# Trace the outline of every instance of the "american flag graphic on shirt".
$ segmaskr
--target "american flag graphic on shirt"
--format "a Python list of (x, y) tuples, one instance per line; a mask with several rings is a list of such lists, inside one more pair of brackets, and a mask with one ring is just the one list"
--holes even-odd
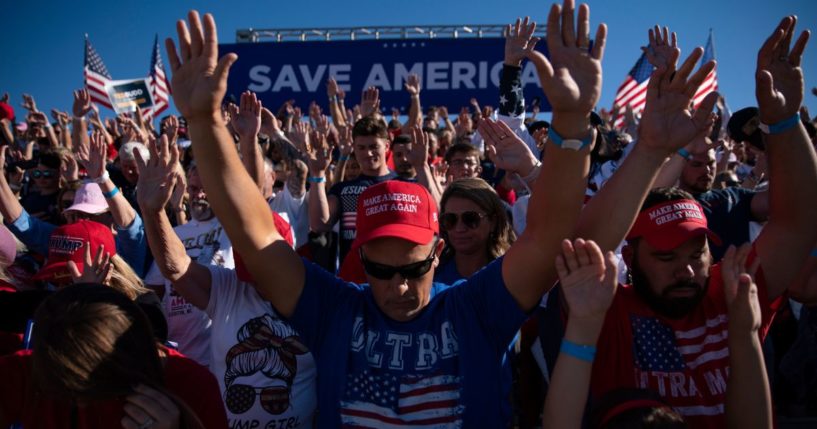
[(461, 427), (464, 408), (460, 403), (460, 376), (433, 374), (425, 376), (409, 375), (387, 372), (380, 373), (367, 369), (361, 372), (348, 375), (344, 398), (341, 402), (341, 419), (343, 427), (362, 428), (403, 428), (410, 427), (433, 428), (450, 428)]
[(634, 361), (641, 380), (641, 387), (656, 390), (662, 396), (667, 397), (678, 412), (685, 416), (709, 416), (723, 414), (724, 408), (726, 379), (728, 379), (729, 353), (728, 346), (727, 315), (721, 314), (708, 319), (700, 326), (686, 330), (674, 329), (656, 318), (631, 315), (630, 320), (632, 328)]

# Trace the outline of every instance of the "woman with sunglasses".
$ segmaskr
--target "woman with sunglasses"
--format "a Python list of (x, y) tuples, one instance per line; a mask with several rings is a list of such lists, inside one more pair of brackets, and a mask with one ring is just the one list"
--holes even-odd
[(450, 184), (443, 194), (440, 205), (442, 210), (440, 221), (443, 237), (447, 245), (441, 256), (441, 264), (435, 274), (434, 281), (447, 284), (452, 284), (459, 280), (467, 278), (498, 257), (503, 255), (515, 240), (516, 236), (504, 206), (496, 191), (484, 180), (477, 178), (463, 178)]

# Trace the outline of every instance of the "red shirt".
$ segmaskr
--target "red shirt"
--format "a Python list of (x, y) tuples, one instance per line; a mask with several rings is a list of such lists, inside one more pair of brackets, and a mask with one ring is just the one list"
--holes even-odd
[[(71, 404), (68, 400), (62, 401), (46, 398), (36, 399), (30, 378), (32, 364), (30, 350), (24, 350), (10, 355), (0, 357), (0, 374), (3, 374), (3, 383), (0, 383), (0, 427), (8, 427), (11, 422), (19, 421), (25, 429), (43, 428), (71, 428)], [(185, 402), (207, 428), (216, 428), (223, 429), (227, 427), (226, 415), (216, 379), (206, 368), (176, 352), (168, 349), (168, 355), (165, 361), (165, 378), (166, 388)], [(124, 399), (112, 399), (108, 401), (96, 401), (77, 409), (77, 428), (119, 428), (125, 414), (123, 409)]]
[[(619, 287), (608, 313), (598, 343), (591, 381), (591, 394), (595, 399), (616, 388), (646, 388), (656, 392), (682, 415), (691, 427), (726, 428), (724, 411), (726, 387), (729, 375), (728, 322), (720, 266), (715, 264), (710, 271), (708, 291), (702, 302), (686, 318), (675, 320), (656, 314), (637, 294), (630, 285)], [(765, 282), (760, 269), (756, 277), (759, 299), (762, 311), (761, 340), (765, 338), (779, 300), (769, 304)]]

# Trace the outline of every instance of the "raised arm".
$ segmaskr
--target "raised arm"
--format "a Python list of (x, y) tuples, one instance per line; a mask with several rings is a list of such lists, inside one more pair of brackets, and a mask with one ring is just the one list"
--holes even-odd
[(177, 22), (180, 51), (179, 55), (172, 40), (168, 39), (166, 44), (172, 71), (173, 96), (177, 109), (188, 119), (189, 131), (200, 171), (207, 171), (202, 177), (210, 202), (228, 234), (235, 249), (240, 254), (254, 278), (260, 294), (266, 299), (286, 318), (292, 314), (303, 289), (304, 268), (300, 259), (277, 231), (267, 203), (243, 166), (222, 118), (220, 106), (225, 93), (229, 69), (238, 57), (232, 53), (218, 59), (218, 42), (215, 22), (211, 14), (204, 15), (204, 27), (196, 11), (188, 13), (190, 29), (184, 21)]
[(74, 147), (74, 151), (78, 151), (89, 146), (88, 126), (85, 117), (88, 112), (92, 110), (92, 104), (90, 100), (90, 96), (85, 88), (73, 92), (74, 99), (72, 107), (73, 120), (72, 123), (72, 140)]
[(726, 392), (725, 412), (729, 428), (772, 428), (772, 409), (770, 388), (764, 361), (763, 352), (758, 331), (761, 325), (761, 311), (758, 295), (757, 287), (748, 271), (745, 265), (752, 246), (747, 244), (736, 250), (733, 246), (728, 249), (721, 263), (721, 272), (723, 280), (725, 299), (728, 309), (728, 338), (730, 371)]
[(419, 76), (413, 73), (408, 76), (404, 86), (405, 90), (410, 94), (410, 107), (408, 120), (404, 127), (411, 127), (418, 126), (422, 127), (422, 108), (420, 98), (421, 86)]
[(769, 132), (765, 137), (769, 176), (769, 220), (756, 242), (757, 250), (761, 260), (770, 299), (777, 297), (792, 284), (817, 240), (817, 203), (817, 161), (814, 150), (798, 114), (803, 99), (804, 81), (800, 62), (810, 34), (805, 30), (790, 48), (797, 18), (790, 16), (783, 19), (759, 51), (756, 75), (756, 93), (761, 123), (769, 125)]
[(257, 137), (261, 127), (262, 105), (261, 101), (257, 99), (256, 94), (246, 90), (241, 96), (240, 101), (240, 106), (236, 107), (232, 107), (231, 115), (231, 121), (236, 132), (239, 136), (239, 147), (242, 163), (260, 190), (264, 188), (264, 162), (260, 147), (258, 143)]
[(588, 203), (581, 213), (576, 235), (594, 240), (603, 250), (613, 250), (621, 243), (634, 221), (659, 169), (670, 155), (710, 128), (715, 118), (711, 111), (717, 99), (717, 93), (709, 93), (694, 114), (689, 110), (690, 100), (705, 77), (714, 67), (714, 62), (708, 62), (690, 77), (693, 68), (704, 52), (700, 47), (694, 50), (676, 72), (675, 66), (680, 51), (676, 48), (671, 49), (651, 76), (647, 91), (645, 109), (642, 116), (638, 141), (630, 154), (619, 169), (605, 185)]
[(554, 137), (549, 140), (542, 172), (534, 185), (528, 212), (536, 214), (527, 218), (527, 227), (522, 235), (507, 252), (503, 264), (503, 278), (509, 291), (523, 310), (528, 311), (538, 303), (543, 293), (551, 287), (556, 279), (556, 271), (553, 262), (561, 249), (560, 243), (564, 239), (572, 236), (582, 203), (589, 166), (589, 156), (594, 135), (589, 121), (590, 113), (600, 97), (602, 82), (601, 62), (606, 39), (606, 26), (602, 23), (597, 29), (594, 48), (589, 50), (589, 6), (582, 4), (578, 12), (578, 33), (574, 25), (574, 0), (565, 0), (563, 8), (554, 4), (548, 17), (547, 36), (550, 60), (533, 49), (537, 39), (532, 39), (527, 50), (528, 57), (536, 66), (541, 85), (553, 108), (552, 135), (567, 140), (574, 139), (582, 141), (580, 148), (558, 146)]
[(172, 283), (175, 290), (189, 302), (202, 310), (207, 307), (212, 280), (209, 270), (205, 267), (196, 263), (187, 255), (184, 245), (174, 231), (164, 209), (170, 199), (177, 181), (181, 180), (180, 174), (175, 166), (178, 161), (178, 146), (169, 144), (166, 136), (162, 136), (159, 142), (147, 144), (151, 154), (150, 160), (143, 160), (139, 151), (135, 151), (139, 173), (139, 179), (137, 187), (137, 199), (142, 212), (149, 245), (155, 261), (162, 275)]
[(311, 184), (308, 205), (310, 230), (317, 232), (326, 232), (331, 230), (339, 216), (339, 202), (335, 196), (327, 194), (327, 176), (326, 172), (331, 160), (328, 151), (328, 147), (323, 147), (325, 141), (310, 142), (308, 124), (300, 123), (295, 126), (293, 138), (302, 142), (302, 151), (306, 154), (309, 173), (309, 180)]
[(330, 113), (333, 123), (338, 127), (345, 125), (346, 123), (343, 110), (340, 103), (339, 90), (337, 83), (333, 76), (327, 80), (327, 93)]
[(612, 252), (608, 251), (604, 255), (594, 242), (577, 239), (572, 243), (565, 239), (562, 244), (562, 253), (556, 258), (556, 266), (559, 276), (561, 289), (569, 311), (565, 333), (548, 389), (543, 415), (543, 428), (580, 428), (590, 385), (590, 381), (597, 340), (601, 332), (607, 311), (612, 303), (618, 283), (617, 276), (617, 262)]
[(98, 183), (105, 197), (115, 224), (122, 229), (129, 227), (132, 223), (137, 215), (134, 209), (122, 194), (110, 178), (106, 170), (107, 156), (107, 145), (104, 138), (101, 133), (96, 132), (91, 136), (88, 148), (81, 148), (77, 155), (80, 162), (85, 168), (90, 180)]
[(412, 139), (411, 148), (409, 155), (409, 160), (416, 171), (418, 183), (424, 186), (428, 189), (431, 196), (439, 207), (442, 195), (439, 183), (435, 178), (428, 161), (428, 154), (429, 138), (419, 125), (414, 125), (410, 130)]
[(11, 223), (18, 219), (23, 212), (23, 208), (16, 196), (9, 185), (6, 177), (5, 162), (9, 146), (5, 145), (6, 146), (0, 146), (0, 214), (6, 223)]

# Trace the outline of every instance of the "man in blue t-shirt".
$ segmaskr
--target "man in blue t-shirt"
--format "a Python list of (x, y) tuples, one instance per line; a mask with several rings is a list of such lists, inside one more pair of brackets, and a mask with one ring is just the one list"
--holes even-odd
[[(187, 120), (199, 168), (210, 173), (201, 177), (215, 212), (231, 213), (222, 223), (256, 283), (258, 293), (272, 304), (281, 316), (290, 320), (313, 351), (318, 369), (318, 427), (367, 427), (437, 425), (468, 427), (508, 427), (510, 420), (506, 389), (502, 384), (502, 362), (509, 342), (523, 321), (557, 277), (554, 262), (565, 238), (572, 236), (582, 205), (593, 133), (588, 117), (601, 92), (601, 62), (606, 34), (602, 25), (590, 50), (587, 35), (574, 36), (573, 25), (562, 27), (561, 22), (573, 22), (574, 8), (552, 8), (548, 21), (550, 61), (534, 49), (533, 26), (515, 30), (507, 49), (534, 62), (544, 90), (554, 110), (546, 157), (534, 184), (526, 230), (504, 255), (467, 280), (451, 286), (432, 283), (444, 242), (438, 237), (437, 210), (428, 190), (417, 184), (391, 181), (368, 187), (358, 198), (355, 241), (351, 251), (360, 252), (369, 287), (346, 283), (298, 257), (277, 231), (264, 198), (244, 168), (219, 111), (234, 53), (217, 60), (217, 34), (212, 16), (206, 15), (203, 26), (195, 12), (189, 14), (191, 32), (183, 22), (179, 24), (180, 58), (175, 49), (169, 49), (176, 107)], [(497, 127), (493, 142), (519, 138)], [(586, 10), (579, 27), (589, 25)]]

